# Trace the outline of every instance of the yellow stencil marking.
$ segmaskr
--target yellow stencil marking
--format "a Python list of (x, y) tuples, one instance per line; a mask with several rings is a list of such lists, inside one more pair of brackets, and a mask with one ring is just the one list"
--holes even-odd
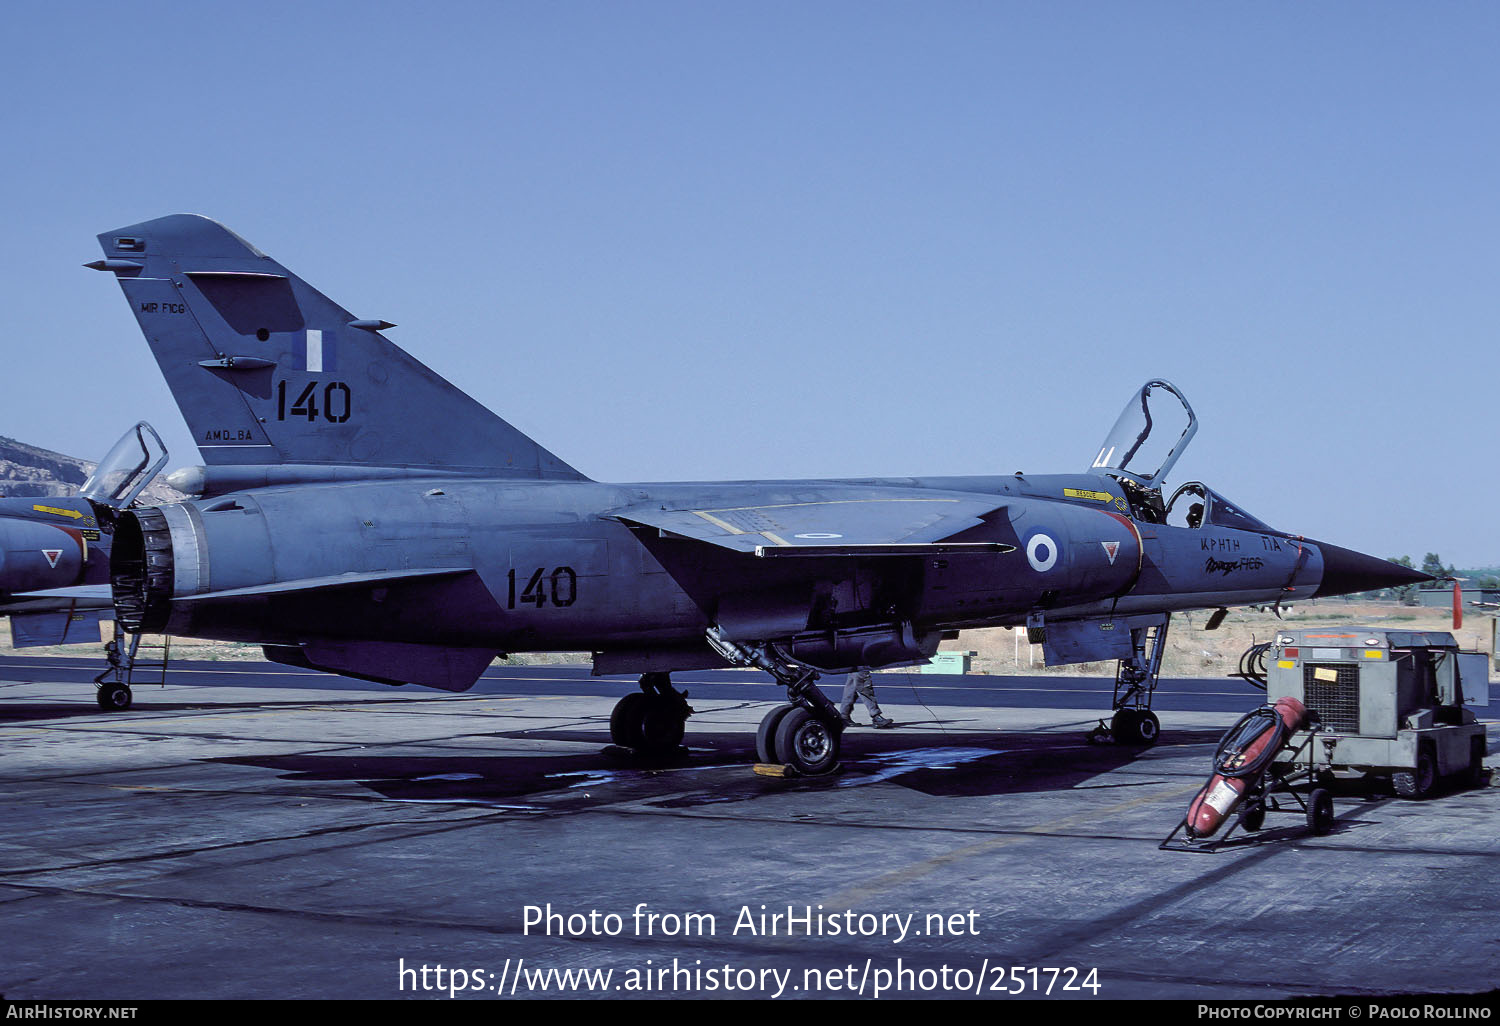
[(696, 515), (731, 534), (736, 535), (745, 534), (746, 532), (704, 511), (694, 511)]

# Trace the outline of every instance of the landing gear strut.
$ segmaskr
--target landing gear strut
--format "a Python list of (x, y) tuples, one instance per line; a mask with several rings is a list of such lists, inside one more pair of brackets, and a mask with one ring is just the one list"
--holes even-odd
[(139, 634), (127, 634), (116, 621), (113, 639), (105, 645), (108, 667), (95, 678), (97, 703), (102, 710), (109, 712), (129, 710), (133, 700), (133, 693), (130, 685), (131, 675), (140, 642)]
[(688, 693), (672, 687), (669, 674), (660, 672), (643, 674), (639, 681), (640, 691), (623, 697), (615, 706), (610, 721), (611, 738), (615, 744), (647, 757), (659, 757), (680, 751), (685, 729), (685, 721), (694, 711), (687, 703)]
[(820, 775), (833, 772), (839, 760), (843, 722), (836, 707), (816, 685), (819, 674), (814, 669), (787, 659), (772, 645), (743, 645), (723, 639), (712, 629), (709, 633), (710, 644), (732, 662), (760, 667), (787, 688), (789, 702), (774, 708), (764, 717), (757, 732), (756, 749), (760, 763), (788, 765), (800, 775)]
[(1112, 703), (1114, 714), (1107, 725), (1102, 719), (1087, 737), (1093, 743), (1113, 742), (1124, 745), (1149, 746), (1159, 739), (1160, 721), (1150, 708), (1158, 682), (1170, 618), (1169, 613), (1158, 623), (1131, 629), (1132, 653), (1129, 658), (1119, 660)]
[(141, 634), (125, 632), (116, 620), (112, 640), (106, 644), (107, 668), (95, 678), (97, 703), (102, 710), (113, 712), (129, 709), (133, 701), (132, 685), (136, 671), (150, 671), (151, 676), (160, 675), (153, 682), (165, 687), (165, 677), (170, 659), (170, 638), (165, 636), (143, 647)]

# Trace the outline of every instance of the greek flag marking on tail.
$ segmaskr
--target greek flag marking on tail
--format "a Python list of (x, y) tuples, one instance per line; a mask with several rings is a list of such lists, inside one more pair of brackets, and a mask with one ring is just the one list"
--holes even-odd
[(335, 337), (334, 332), (310, 329), (306, 331), (306, 370), (311, 373), (336, 372), (337, 368)]

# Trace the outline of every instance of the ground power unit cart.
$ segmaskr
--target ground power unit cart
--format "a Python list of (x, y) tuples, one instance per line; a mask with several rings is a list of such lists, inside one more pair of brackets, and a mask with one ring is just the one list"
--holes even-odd
[(1297, 752), (1296, 766), (1330, 781), (1334, 773), (1351, 771), (1389, 779), (1399, 796), (1416, 799), (1430, 797), (1445, 776), (1474, 788), (1485, 783), (1486, 729), (1470, 709), (1488, 704), (1488, 655), (1460, 652), (1452, 633), (1345, 627), (1282, 629), (1266, 654), (1267, 702), (1290, 697), (1306, 706), (1315, 735), (1303, 730), (1288, 739), (1288, 752)]

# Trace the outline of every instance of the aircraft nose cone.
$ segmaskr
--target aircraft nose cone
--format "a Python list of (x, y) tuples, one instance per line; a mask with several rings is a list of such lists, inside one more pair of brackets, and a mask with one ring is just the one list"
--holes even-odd
[(1323, 558), (1323, 572), (1320, 585), (1313, 597), (1322, 597), (1370, 591), (1430, 581), (1437, 579), (1419, 570), (1402, 566), (1390, 561), (1324, 542), (1315, 542)]

